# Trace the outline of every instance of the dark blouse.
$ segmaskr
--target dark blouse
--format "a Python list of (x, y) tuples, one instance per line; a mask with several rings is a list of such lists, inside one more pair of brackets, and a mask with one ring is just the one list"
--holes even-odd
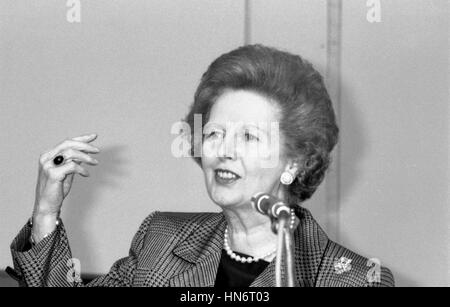
[[(225, 250), (222, 250), (221, 258), (216, 277), (215, 287), (249, 287), (252, 282), (256, 279), (256, 277), (262, 273), (269, 263), (269, 262), (262, 260), (257, 261), (259, 262), (246, 263), (242, 263), (237, 261), (233, 259), (227, 254)], [(243, 254), (238, 252), (234, 252), (238, 255), (244, 257), (249, 257), (249, 255)]]

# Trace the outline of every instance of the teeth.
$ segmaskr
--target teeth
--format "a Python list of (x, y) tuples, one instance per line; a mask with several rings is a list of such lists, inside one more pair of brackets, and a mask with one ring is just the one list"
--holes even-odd
[(229, 172), (219, 171), (217, 171), (218, 176), (222, 178), (229, 179), (235, 179), (236, 177), (235, 175)]

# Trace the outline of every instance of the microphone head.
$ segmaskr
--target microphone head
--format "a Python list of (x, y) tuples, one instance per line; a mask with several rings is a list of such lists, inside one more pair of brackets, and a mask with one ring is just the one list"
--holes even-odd
[(266, 213), (262, 206), (261, 206), (263, 201), (270, 198), (271, 196), (271, 195), (264, 192), (258, 192), (251, 197), (251, 202), (254, 209), (263, 214), (265, 214)]
[(267, 193), (262, 192), (258, 192), (254, 194), (251, 198), (252, 205), (253, 204), (255, 204), (257, 202), (258, 198), (264, 195), (265, 194)]
[(254, 209), (260, 213), (266, 215), (277, 218), (284, 212), (290, 213), (290, 208), (283, 201), (272, 195), (264, 192), (260, 192), (255, 194), (251, 199), (251, 202)]

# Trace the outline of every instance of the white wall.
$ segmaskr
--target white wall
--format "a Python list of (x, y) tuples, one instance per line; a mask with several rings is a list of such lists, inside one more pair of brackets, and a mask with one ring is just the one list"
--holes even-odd
[(450, 285), (450, 240), (448, 159), (449, 155), (449, 94), (448, 1), (382, 1), (381, 23), (368, 23), (365, 18), (366, 8), (357, 1), (343, 1), (341, 132), (341, 162), (340, 238), (342, 243), (370, 257), (376, 257), (393, 270), (398, 285)]
[[(82, 272), (105, 273), (115, 260), (127, 254), (131, 239), (143, 218), (152, 210), (195, 211), (217, 211), (206, 195), (201, 170), (189, 159), (174, 159), (170, 153), (171, 125), (185, 115), (201, 75), (215, 57), (244, 43), (244, 1), (181, 1), (146, 0), (124, 1), (82, 1), (82, 23), (74, 24), (67, 23), (65, 1), (0, 0), (0, 269), (11, 264), (8, 246), (11, 240), (30, 215), (33, 204), (39, 154), (65, 138), (92, 131), (100, 134), (95, 144), (102, 148), (99, 167), (89, 167), (91, 178), (76, 177), (72, 191), (64, 206), (63, 217), (69, 233), (73, 254), (82, 261)], [(329, 218), (324, 184), (307, 205), (333, 238), (367, 257), (376, 257), (393, 270), (398, 285), (449, 285), (450, 250), (448, 180), (449, 143), (448, 122), (448, 1), (420, 1), (382, 0), (382, 23), (367, 23), (365, 1), (345, 0), (343, 6), (341, 127), (340, 192), (338, 217), (332, 228), (325, 223)], [(250, 43), (263, 43), (296, 52), (311, 60), (323, 74), (326, 69), (327, 17), (325, 0), (251, 0), (248, 18)]]

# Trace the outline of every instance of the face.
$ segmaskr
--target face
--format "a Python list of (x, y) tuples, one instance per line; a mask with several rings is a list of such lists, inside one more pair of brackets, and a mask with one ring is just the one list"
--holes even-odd
[(202, 157), (202, 167), (209, 196), (216, 204), (222, 207), (238, 207), (250, 204), (251, 197), (258, 192), (264, 192), (278, 195), (280, 177), (286, 166), (282, 147), (283, 141), (281, 134), (277, 130), (279, 118), (279, 111), (277, 106), (264, 97), (254, 92), (242, 90), (228, 90), (217, 99), (210, 112), (209, 120), (203, 130)]

